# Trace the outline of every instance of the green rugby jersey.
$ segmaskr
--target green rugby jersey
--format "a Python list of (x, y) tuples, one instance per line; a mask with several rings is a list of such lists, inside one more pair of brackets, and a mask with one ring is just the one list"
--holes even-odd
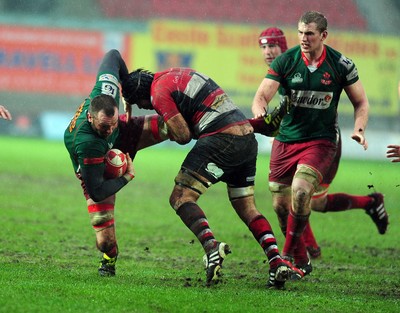
[(285, 90), (284, 94), (289, 95), (293, 104), (293, 106), (289, 113), (283, 118), (277, 140), (284, 142), (295, 142), (312, 140), (317, 139), (327, 139), (336, 142), (338, 137), (337, 109), (341, 93), (344, 87), (353, 84), (359, 79), (357, 69), (354, 63), (339, 52), (330, 47), (325, 44), (324, 51), (317, 66), (310, 69), (307, 65), (307, 59), (303, 56), (299, 46), (290, 49), (275, 59), (271, 65), (266, 77), (279, 82), (281, 86)]
[(119, 134), (119, 128), (116, 128), (112, 134), (106, 139), (102, 138), (93, 130), (91, 125), (87, 119), (87, 113), (90, 102), (95, 96), (102, 94), (106, 94), (114, 97), (118, 104), (120, 99), (119, 82), (119, 73), (114, 71), (113, 69), (106, 69), (105, 66), (101, 66), (96, 78), (96, 82), (94, 87), (91, 92), (89, 97), (80, 105), (70, 123), (64, 133), (64, 142), (72, 161), (75, 172), (78, 172), (80, 167), (85, 166), (83, 161), (84, 159), (99, 158), (103, 158), (107, 151), (112, 148)]

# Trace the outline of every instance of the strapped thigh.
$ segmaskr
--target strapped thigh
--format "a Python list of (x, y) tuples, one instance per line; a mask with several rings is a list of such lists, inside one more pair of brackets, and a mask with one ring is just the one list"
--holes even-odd
[(269, 189), (271, 193), (276, 194), (282, 195), (282, 196), (291, 194), (291, 186), (289, 185), (269, 181)]
[(328, 193), (330, 184), (323, 184), (321, 183), (316, 189), (312, 197), (314, 199), (320, 198), (324, 196)]
[(200, 195), (201, 195), (206, 192), (209, 187), (211, 186), (211, 182), (207, 181), (204, 181), (194, 172), (182, 167), (175, 179), (175, 184), (184, 187), (188, 188), (194, 191)]
[(306, 181), (314, 186), (314, 190), (315, 188), (316, 190), (322, 180), (322, 176), (319, 171), (312, 167), (308, 166), (304, 164), (299, 164), (297, 168), (296, 172), (294, 176), (296, 178), (300, 178)]
[(229, 200), (232, 201), (238, 199), (243, 198), (254, 195), (254, 186), (240, 187), (239, 188), (235, 187), (229, 187), (228, 185), (228, 190)]

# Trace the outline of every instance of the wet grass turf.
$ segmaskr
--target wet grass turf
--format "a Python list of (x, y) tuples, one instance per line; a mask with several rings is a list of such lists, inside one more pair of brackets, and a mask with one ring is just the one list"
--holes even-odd
[[(285, 312), (398, 312), (400, 308), (399, 257), (400, 220), (399, 165), (388, 162), (362, 162), (343, 160), (330, 191), (368, 194), (375, 190), (384, 193), (386, 206), (390, 215), (390, 223), (387, 235), (379, 235), (375, 226), (367, 215), (361, 210), (333, 213), (311, 213), (312, 228), (322, 249), (322, 258), (313, 262), (314, 272), (300, 282), (287, 282), (285, 291), (265, 290), (268, 272), (265, 256), (247, 228), (239, 219), (231, 207), (223, 184), (214, 185), (198, 202), (207, 215), (216, 238), (229, 243), (233, 252), (224, 262), (222, 283), (206, 288), (202, 261), (203, 251), (191, 232), (187, 229), (169, 206), (168, 199), (173, 186), (173, 180), (188, 148), (175, 149), (156, 147), (139, 152), (135, 160), (136, 178), (117, 195), (116, 221), (120, 252), (117, 268), (117, 276), (113, 278), (98, 278), (97, 269), (100, 256), (95, 247), (94, 234), (90, 224), (82, 192), (62, 143), (31, 139), (0, 137), (0, 162), (2, 235), (0, 239), (0, 282), (3, 287), (0, 296), (0, 312), (255, 312), (275, 310)], [(283, 243), (267, 187), (268, 155), (259, 155), (256, 191), (257, 205), (273, 226), (280, 248)]]

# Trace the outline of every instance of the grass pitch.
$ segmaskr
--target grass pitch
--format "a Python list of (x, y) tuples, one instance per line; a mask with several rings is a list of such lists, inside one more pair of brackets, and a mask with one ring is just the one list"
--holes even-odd
[[(187, 229), (169, 206), (168, 199), (173, 186), (173, 180), (189, 148), (175, 149), (155, 147), (140, 151), (135, 159), (136, 179), (117, 194), (116, 222), (120, 251), (116, 277), (110, 278), (97, 277), (97, 267), (100, 256), (95, 247), (94, 234), (90, 224), (84, 199), (63, 143), (31, 139), (0, 137), (0, 177), (1, 181), (0, 206), (2, 224), (0, 242), (0, 281), (2, 288), (0, 295), (0, 312), (269, 312), (400, 312), (399, 238), (400, 166), (389, 162), (362, 162), (343, 160), (338, 174), (330, 191), (367, 194), (375, 190), (385, 194), (385, 204), (390, 215), (390, 224), (387, 234), (380, 235), (369, 217), (361, 210), (311, 215), (311, 223), (317, 239), (322, 248), (323, 258), (313, 262), (314, 272), (301, 282), (287, 282), (285, 291), (265, 290), (269, 267), (264, 263), (266, 258), (245, 225), (237, 217), (227, 198), (225, 185), (221, 183), (212, 187), (199, 201), (207, 216), (217, 239), (228, 242), (234, 252), (224, 261), (224, 282), (210, 288), (206, 287), (202, 259), (203, 252), (195, 237)], [(271, 206), (271, 200), (267, 187), (268, 155), (259, 155), (256, 191), (257, 205), (273, 226), (280, 248), (284, 242)]]

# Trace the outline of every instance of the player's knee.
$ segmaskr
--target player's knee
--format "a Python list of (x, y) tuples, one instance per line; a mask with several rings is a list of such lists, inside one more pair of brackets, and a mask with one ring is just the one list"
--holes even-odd
[(190, 189), (177, 185), (175, 185), (174, 189), (171, 194), (169, 200), (170, 206), (176, 211), (177, 211), (179, 207), (186, 203), (196, 203), (200, 195), (196, 193)]
[(305, 188), (297, 186), (295, 186), (292, 191), (293, 199), (293, 210), (296, 214), (303, 215), (309, 214), (310, 210), (311, 210), (310, 205), (312, 193), (312, 190), (311, 192)]
[(97, 232), (112, 226), (114, 225), (114, 205), (112, 204), (94, 204), (88, 206), (88, 209), (92, 226)]
[(303, 203), (307, 200), (310, 200), (310, 196), (308, 192), (303, 188), (302, 187), (298, 187), (293, 189), (293, 195), (294, 201), (299, 203)]

